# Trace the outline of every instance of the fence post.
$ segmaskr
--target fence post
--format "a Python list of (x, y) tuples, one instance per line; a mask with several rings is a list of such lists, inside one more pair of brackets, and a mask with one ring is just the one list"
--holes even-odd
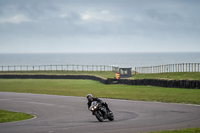
[(186, 71), (184, 72), (187, 72), (187, 62), (186, 65)]
[(136, 76), (136, 72), (137, 68), (135, 66), (135, 74)]
[(160, 69), (159, 68), (161, 67), (157, 66), (157, 73), (159, 73)]
[(178, 73), (179, 71), (179, 63), (178, 65)]
[(156, 66), (154, 66), (154, 73), (156, 73)]
[(168, 67), (170, 67), (168, 63), (167, 68), (167, 72), (170, 72), (170, 68)]
[(167, 72), (166, 71), (166, 65), (163, 65), (163, 73)]
[(190, 71), (190, 62), (189, 64), (189, 73)]
[(192, 67), (192, 73), (193, 71), (193, 63), (191, 63)]
[(182, 64), (180, 62), (180, 72), (182, 72)]
[(184, 63), (182, 63), (182, 72), (184, 72)]

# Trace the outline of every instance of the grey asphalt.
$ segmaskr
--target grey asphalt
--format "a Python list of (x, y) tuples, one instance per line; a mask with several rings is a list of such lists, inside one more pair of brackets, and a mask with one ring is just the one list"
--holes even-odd
[(102, 99), (108, 102), (110, 108), (113, 112), (115, 116), (115, 120), (111, 122), (107, 120), (104, 122), (98, 122), (96, 118), (87, 109), (87, 99), (83, 97), (58, 96), (54, 95), (33, 94), (19, 93), (0, 92), (0, 109), (26, 113), (31, 114), (35, 116), (33, 119), (15, 122), (3, 123), (0, 124), (0, 133), (93, 133), (91, 132), (100, 133), (133, 133), (166, 130), (180, 129), (183, 128), (200, 127), (200, 106), (196, 105), (173, 104), (167, 103), (151, 102), (135, 101), (112, 99)]

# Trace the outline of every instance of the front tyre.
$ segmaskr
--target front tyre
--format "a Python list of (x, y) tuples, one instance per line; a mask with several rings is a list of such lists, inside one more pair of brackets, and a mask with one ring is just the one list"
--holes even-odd
[(104, 121), (103, 115), (102, 115), (101, 111), (97, 110), (99, 111), (95, 111), (94, 114), (99, 121), (102, 122)]

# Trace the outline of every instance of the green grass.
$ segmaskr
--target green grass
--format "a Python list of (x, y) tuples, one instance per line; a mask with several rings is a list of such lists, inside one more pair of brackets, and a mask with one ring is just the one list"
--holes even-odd
[(0, 123), (10, 122), (24, 120), (33, 118), (34, 116), (27, 114), (18, 112), (14, 112), (10, 111), (0, 110)]
[[(114, 78), (115, 76), (115, 72), (109, 71), (1, 71), (0, 74), (40, 74), (57, 75), (92, 75), (99, 76), (105, 78)], [(167, 79), (184, 80), (200, 80), (200, 72), (176, 72), (172, 73), (172, 72), (170, 73), (166, 73), (148, 74), (137, 74), (132, 76), (131, 78), (134, 79)]]
[(137, 100), (142, 101), (153, 101), (173, 103), (181, 103), (196, 104), (200, 104), (200, 90), (198, 89), (192, 89), (170, 88), (159, 87), (147, 86), (143, 86), (121, 85), (105, 85), (100, 83), (96, 81), (88, 80), (76, 80), (54, 79), (0, 79), (0, 91), (11, 92), (30, 93), (47, 94), (56, 95), (77, 96), (86, 97), (84, 96), (88, 93), (92, 93), (94, 96), (101, 97), (119, 99)]
[(152, 132), (148, 132), (151, 133), (200, 133), (200, 128), (187, 128), (189, 129), (184, 129), (169, 131), (162, 131)]
[(40, 74), (55, 75), (92, 75), (99, 76), (105, 78), (113, 78), (115, 77), (115, 73), (111, 71), (1, 71), (0, 74)]
[(138, 79), (168, 79), (183, 80), (200, 80), (200, 72), (176, 72), (174, 73), (165, 73), (149, 74), (137, 74), (131, 78)]

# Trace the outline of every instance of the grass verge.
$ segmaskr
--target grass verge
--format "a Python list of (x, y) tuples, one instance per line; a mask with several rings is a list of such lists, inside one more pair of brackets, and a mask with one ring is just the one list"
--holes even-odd
[(200, 72), (175, 72), (173, 73), (164, 73), (148, 74), (137, 74), (132, 77), (132, 78), (137, 79), (167, 79), (182, 80), (200, 80)]
[(200, 133), (200, 128), (186, 128), (188, 129), (184, 129), (169, 131), (162, 131), (152, 132), (148, 132), (151, 133)]
[(0, 74), (38, 74), (53, 75), (93, 75), (102, 77), (107, 78), (113, 78), (115, 77), (115, 73), (111, 71), (1, 71)]
[(196, 104), (200, 104), (200, 90), (198, 89), (193, 89), (171, 88), (158, 87), (148, 86), (143, 86), (121, 85), (105, 85), (100, 83), (96, 81), (88, 80), (76, 80), (54, 79), (0, 79), (0, 91), (10, 92), (31, 93), (44, 94), (59, 95), (74, 96), (78, 96), (85, 97), (86, 94), (91, 93), (95, 96), (99, 97), (119, 99), (137, 100), (142, 101), (155, 101), (159, 102), (178, 103)]
[[(102, 77), (107, 78), (114, 78), (115, 76), (115, 72), (109, 71), (0, 71), (0, 74), (38, 74), (55, 75), (93, 75)], [(141, 74), (137, 74), (132, 76), (131, 78), (134, 79), (166, 79), (183, 80), (200, 80), (200, 72), (171, 72), (169, 73), (165, 73)]]
[(10, 122), (24, 120), (30, 119), (34, 117), (34, 116), (27, 114), (18, 112), (14, 112), (10, 111), (0, 110), (0, 123)]

